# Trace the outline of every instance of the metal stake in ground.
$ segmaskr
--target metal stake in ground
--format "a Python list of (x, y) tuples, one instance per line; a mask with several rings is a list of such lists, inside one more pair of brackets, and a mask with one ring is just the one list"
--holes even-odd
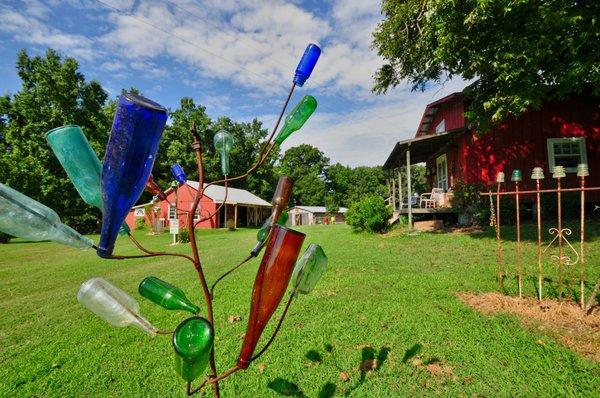
[(544, 175), (542, 167), (534, 167), (531, 178), (536, 181), (536, 198), (537, 232), (537, 249), (538, 271), (538, 300), (541, 301), (542, 299), (542, 281), (543, 277), (542, 260), (541, 233), (541, 215), (540, 180), (544, 179)]
[(513, 171), (511, 179), (515, 184), (515, 188), (516, 216), (516, 228), (517, 244), (516, 248), (517, 258), (517, 264), (518, 292), (519, 298), (522, 298), (522, 259), (521, 252), (520, 229), (520, 219), (519, 196), (519, 183), (522, 179), (521, 171), (517, 169)]
[(585, 177), (590, 175), (589, 174), (588, 164), (579, 164), (577, 170), (577, 176), (580, 177), (580, 185), (581, 189), (580, 196), (580, 257), (580, 304), (583, 310), (585, 308), (584, 292), (585, 286), (584, 284), (585, 268), (584, 245), (585, 233)]

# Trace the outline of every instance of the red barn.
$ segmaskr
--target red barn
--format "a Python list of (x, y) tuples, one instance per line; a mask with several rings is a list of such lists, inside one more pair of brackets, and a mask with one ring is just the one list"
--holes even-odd
[[(551, 175), (554, 165), (565, 165), (567, 176), (563, 181), (563, 187), (577, 187), (576, 166), (581, 163), (587, 163), (590, 171), (586, 186), (600, 186), (600, 103), (598, 99), (587, 95), (579, 95), (563, 101), (548, 101), (538, 110), (530, 110), (518, 117), (507, 120), (486, 134), (478, 135), (476, 130), (469, 125), (464, 115), (467, 104), (462, 93), (455, 93), (427, 105), (416, 131), (415, 138), (398, 142), (384, 164), (384, 169), (392, 171), (408, 164), (425, 163), (427, 168), (427, 179), (430, 186), (448, 191), (459, 179), (468, 183), (478, 182), (487, 185), (494, 183), (498, 172), (505, 172), (507, 185), (512, 189), (511, 176), (513, 170), (518, 169), (522, 171), (522, 190), (535, 189), (535, 183), (530, 178), (532, 169), (538, 166), (543, 168), (546, 178), (542, 182), (542, 187), (556, 187)], [(402, 183), (394, 177), (392, 203), (398, 204), (398, 196), (402, 197)], [(589, 192), (586, 197), (590, 201), (600, 201), (599, 192)]]
[[(194, 219), (199, 222), (202, 217), (207, 219), (196, 224), (196, 228), (222, 228), (230, 226), (235, 227), (260, 226), (271, 213), (271, 204), (244, 189), (230, 188), (226, 190), (224, 186), (212, 185), (206, 188)], [(197, 181), (189, 181), (184, 185), (180, 186), (176, 190), (170, 189), (166, 191), (167, 200), (151, 204), (145, 204), (133, 207), (127, 216), (126, 221), (130, 228), (134, 228), (136, 219), (144, 217), (147, 225), (152, 225), (152, 217), (165, 227), (169, 227), (169, 221), (178, 217), (180, 228), (185, 228), (187, 224), (187, 218), (199, 186)], [(216, 210), (225, 199), (225, 204), (217, 213)], [(154, 210), (154, 215), (148, 214), (148, 210)], [(174, 209), (177, 202), (178, 212)]]

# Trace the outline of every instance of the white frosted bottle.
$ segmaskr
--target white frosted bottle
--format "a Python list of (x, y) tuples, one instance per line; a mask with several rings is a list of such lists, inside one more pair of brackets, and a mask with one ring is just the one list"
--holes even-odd
[(135, 299), (119, 288), (102, 278), (92, 278), (82, 284), (77, 295), (77, 300), (92, 312), (113, 326), (119, 327), (134, 326), (151, 335), (156, 335), (158, 331), (151, 323), (139, 314), (139, 305)]

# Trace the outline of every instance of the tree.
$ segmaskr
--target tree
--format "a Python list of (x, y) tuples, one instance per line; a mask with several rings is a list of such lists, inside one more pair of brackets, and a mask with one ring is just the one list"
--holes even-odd
[(326, 170), (329, 164), (329, 159), (317, 148), (307, 144), (303, 144), (289, 149), (284, 154), (279, 164), (278, 171), (279, 175), (286, 175), (290, 177), (294, 180), (294, 188), (292, 194), (291, 203), (298, 205), (324, 205), (327, 192), (325, 177)]
[(600, 14), (600, 2), (581, 0), (538, 1), (518, 0), (459, 0), (455, 1), (437, 0), (383, 0), (382, 9), (385, 19), (374, 32), (374, 47), (387, 62), (376, 72), (374, 91), (382, 93), (408, 79), (414, 89), (424, 89), (429, 81), (439, 82), (445, 77), (460, 76), (466, 80), (477, 79), (465, 91), (470, 101), (470, 109), (465, 115), (483, 131), (509, 116), (517, 116), (529, 108), (539, 108), (544, 100), (565, 97), (592, 87), (595, 95), (600, 95), (600, 32), (598, 26)]
[(334, 202), (340, 206), (348, 206), (352, 203), (368, 195), (377, 195), (382, 197), (386, 195), (387, 191), (385, 183), (385, 176), (380, 166), (372, 167), (361, 166), (353, 168), (336, 163), (328, 168), (326, 172), (328, 190)]
[[(223, 129), (231, 133), (234, 139), (234, 146), (230, 154), (230, 162), (231, 176), (240, 175), (247, 171), (258, 159), (268, 132), (256, 118), (248, 123), (236, 122), (227, 117), (222, 117), (214, 122), (206, 113), (206, 108), (195, 104), (193, 99), (185, 97), (181, 99), (179, 108), (170, 112), (172, 123), (166, 128), (162, 138), (153, 172), (156, 181), (163, 187), (169, 186), (172, 180), (170, 170), (171, 164), (178, 163), (185, 169), (189, 180), (198, 180), (196, 159), (191, 147), (192, 138), (189, 130), (193, 123), (199, 133), (202, 144), (203, 161), (205, 168), (205, 177), (207, 181), (219, 180), (223, 178), (221, 170), (220, 154), (215, 151), (213, 143), (213, 138), (216, 133)], [(274, 169), (274, 162), (279, 158), (279, 149), (274, 149), (268, 159), (257, 172), (247, 178), (231, 182), (230, 186), (248, 190), (263, 198), (271, 198), (276, 180)]]
[(100, 217), (99, 211), (90, 207), (84, 203), (45, 141), (44, 135), (49, 129), (68, 124), (76, 124), (81, 126), (94, 150), (100, 155), (106, 145), (110, 126), (110, 120), (103, 111), (108, 96), (97, 81), (87, 82), (79, 71), (77, 62), (72, 58), (61, 58), (56, 51), (49, 49), (44, 56), (31, 57), (24, 51), (19, 52), (17, 63), (18, 74), (22, 81), (22, 87), (16, 94), (3, 96), (0, 102), (0, 133), (2, 137), (0, 144), (0, 180), (15, 189), (35, 199), (56, 210), (67, 224), (84, 232), (88, 232), (97, 229)]

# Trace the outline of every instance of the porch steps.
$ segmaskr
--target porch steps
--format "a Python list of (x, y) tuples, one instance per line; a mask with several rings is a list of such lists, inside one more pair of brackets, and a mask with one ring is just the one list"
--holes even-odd
[(396, 210), (394, 210), (392, 215), (388, 221), (388, 224), (392, 225), (393, 224), (397, 221), (398, 221), (401, 215), (400, 211)]

